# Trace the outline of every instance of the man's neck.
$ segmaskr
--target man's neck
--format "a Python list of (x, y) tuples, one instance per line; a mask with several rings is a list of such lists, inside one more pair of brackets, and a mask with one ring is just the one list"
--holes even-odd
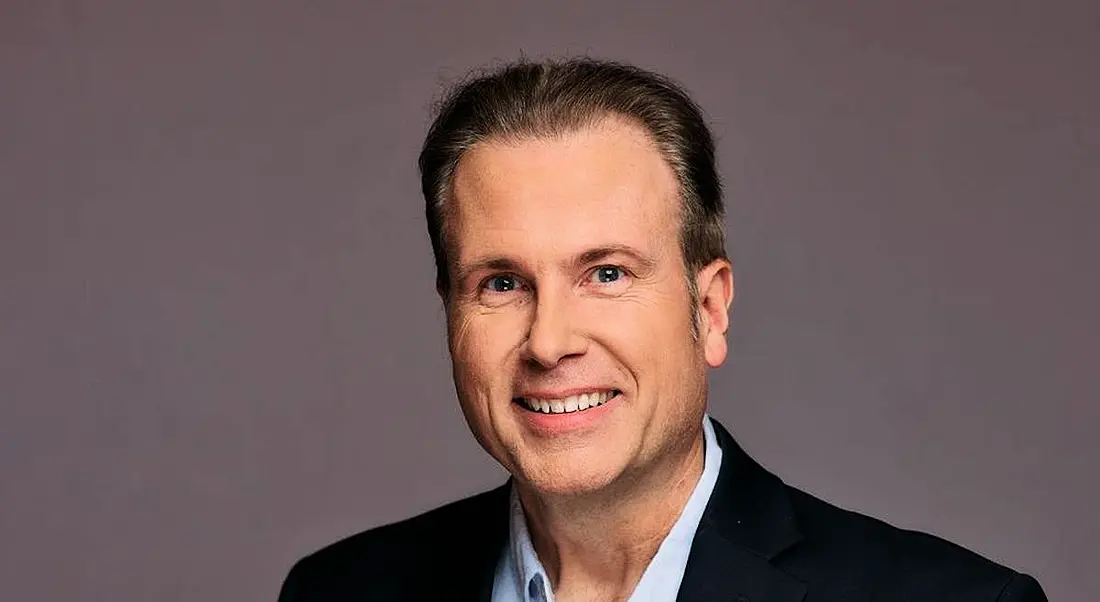
[(519, 489), (533, 545), (549, 577), (557, 602), (578, 599), (627, 599), (664, 539), (675, 524), (701, 476), (704, 465), (705, 438), (701, 429), (691, 442), (681, 450), (663, 455), (664, 462), (650, 468), (642, 478), (625, 476), (603, 490), (582, 496), (557, 497), (541, 495), (522, 486)]

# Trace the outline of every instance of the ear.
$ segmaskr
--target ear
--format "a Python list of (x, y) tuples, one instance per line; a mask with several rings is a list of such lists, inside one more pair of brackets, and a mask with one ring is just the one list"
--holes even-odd
[(696, 289), (699, 295), (697, 312), (699, 321), (699, 334), (703, 347), (705, 359), (710, 367), (718, 367), (724, 363), (728, 352), (726, 334), (729, 328), (729, 310), (734, 298), (734, 286), (731, 262), (725, 259), (717, 259), (701, 269), (696, 276)]

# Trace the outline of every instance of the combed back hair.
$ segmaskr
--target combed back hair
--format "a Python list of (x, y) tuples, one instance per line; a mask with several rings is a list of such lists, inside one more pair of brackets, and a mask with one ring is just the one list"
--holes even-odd
[(563, 60), (530, 61), (522, 60), (473, 76), (455, 86), (442, 98), (419, 157), (422, 191), (425, 199), (427, 223), (436, 265), (436, 286), (446, 303), (451, 291), (445, 218), (455, 170), (464, 153), (480, 143), (492, 140), (509, 142), (532, 138), (552, 137), (593, 126), (614, 115), (644, 127), (677, 178), (682, 207), (680, 240), (689, 288), (694, 299), (694, 273), (714, 260), (725, 257), (721, 183), (716, 169), (713, 139), (699, 108), (680, 85), (661, 75), (623, 63), (585, 58)]

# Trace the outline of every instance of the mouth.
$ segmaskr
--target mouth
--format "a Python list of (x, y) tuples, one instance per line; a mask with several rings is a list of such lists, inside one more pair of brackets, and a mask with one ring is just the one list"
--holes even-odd
[(622, 394), (620, 390), (609, 390), (593, 391), (560, 398), (553, 398), (519, 397), (513, 398), (513, 402), (528, 411), (546, 414), (570, 414), (580, 412), (602, 405)]

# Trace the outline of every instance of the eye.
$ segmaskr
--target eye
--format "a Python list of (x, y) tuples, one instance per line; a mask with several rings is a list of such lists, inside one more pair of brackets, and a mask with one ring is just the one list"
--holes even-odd
[(625, 278), (627, 274), (625, 270), (618, 266), (606, 265), (595, 268), (591, 273), (590, 278), (592, 282), (600, 284), (608, 284), (616, 282)]
[(519, 282), (517, 276), (510, 274), (498, 274), (487, 279), (482, 283), (482, 288), (491, 292), (495, 292), (500, 293), (513, 291), (519, 288)]

